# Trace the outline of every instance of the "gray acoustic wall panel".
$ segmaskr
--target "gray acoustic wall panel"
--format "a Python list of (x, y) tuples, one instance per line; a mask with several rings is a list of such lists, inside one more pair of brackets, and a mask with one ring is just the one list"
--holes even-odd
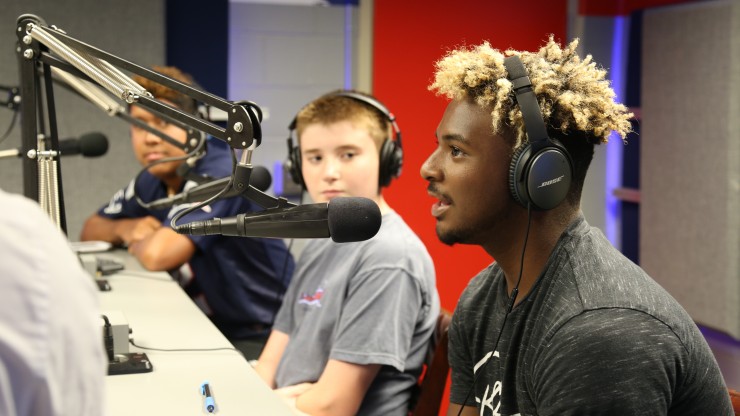
[[(231, 0), (229, 6), (229, 70), (228, 95), (231, 100), (253, 100), (262, 107), (266, 116), (262, 124), (263, 132), (262, 144), (254, 151), (253, 163), (267, 167), (273, 175), (273, 185), (279, 176), (275, 170), (276, 164), (283, 163), (287, 156), (288, 124), (305, 104), (324, 93), (344, 87), (347, 82), (354, 86), (359, 84), (358, 73), (362, 72), (357, 64), (362, 51), (357, 47), (360, 37), (360, 16), (362, 8), (338, 6), (314, 6), (258, 3)], [(307, 240), (295, 239), (291, 245), (291, 250), (298, 258)], [(305, 193), (303, 203), (311, 198)], [(285, 195), (296, 200), (296, 195)], [(367, 74), (368, 68), (362, 68)]]
[(640, 256), (642, 267), (677, 299), (696, 321), (740, 338), (740, 125), (739, 4), (735, 1), (714, 1), (650, 10), (644, 14), (642, 63), (641, 182)]
[(321, 94), (344, 87), (346, 79), (346, 63), (356, 71), (354, 48), (345, 49), (346, 39), (354, 44), (358, 35), (358, 11), (356, 7), (283, 5), (276, 5), (231, 1), (229, 11), (230, 16), (229, 61), (229, 100), (253, 100), (267, 112), (263, 125), (263, 142), (254, 154), (253, 162), (273, 169), (275, 162), (285, 161), (287, 154), (288, 125), (301, 107)]
[[(64, 29), (68, 35), (120, 57), (144, 66), (164, 63), (165, 51), (164, 0), (131, 0), (120, 2), (93, 0), (56, 1), (52, 0), (3, 0), (0, 22), (0, 85), (18, 85), (19, 75), (15, 50), (16, 38), (15, 31), (17, 17), (30, 12), (42, 18), (49, 24)], [(88, 132), (99, 131), (109, 139), (109, 150), (105, 156), (98, 158), (84, 158), (77, 156), (61, 158), (63, 187), (70, 240), (77, 240), (85, 219), (110, 198), (115, 191), (126, 184), (139, 168), (131, 150), (127, 123), (117, 118), (112, 118), (97, 107), (65, 89), (56, 86), (55, 91), (59, 136), (63, 137), (75, 137)], [(21, 164), (19, 160), (3, 159), (0, 163), (0, 187), (10, 192), (23, 194)], [(7, 139), (0, 144), (0, 150), (20, 147), (20, 127), (17, 123)], [(9, 126), (13, 112), (0, 107), (0, 135)]]

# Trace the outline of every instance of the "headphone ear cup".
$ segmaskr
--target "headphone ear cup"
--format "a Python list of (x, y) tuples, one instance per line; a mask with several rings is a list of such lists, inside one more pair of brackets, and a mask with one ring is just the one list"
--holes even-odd
[(526, 207), (529, 199), (526, 196), (526, 190), (521, 190), (522, 183), (526, 183), (525, 181), (521, 181), (518, 179), (522, 177), (522, 173), (526, 161), (523, 161), (523, 154), (530, 151), (530, 145), (528, 144), (520, 147), (513, 153), (509, 169), (509, 187), (511, 195), (516, 202)]
[(292, 147), (289, 152), (289, 157), (286, 162), (287, 168), (293, 182), (299, 185), (304, 186), (302, 175), (301, 158), (300, 149), (297, 147)]
[(572, 179), (572, 162), (566, 149), (558, 142), (554, 140), (550, 140), (548, 145), (535, 150), (530, 144), (525, 145), (514, 153), (509, 170), (509, 184), (512, 195), (516, 201), (526, 207), (529, 203), (534, 210), (548, 210), (556, 207), (567, 197)]
[(393, 178), (400, 176), (402, 167), (403, 155), (402, 148), (394, 141), (390, 139), (385, 139), (381, 148), (379, 162), (379, 187), (387, 187)]

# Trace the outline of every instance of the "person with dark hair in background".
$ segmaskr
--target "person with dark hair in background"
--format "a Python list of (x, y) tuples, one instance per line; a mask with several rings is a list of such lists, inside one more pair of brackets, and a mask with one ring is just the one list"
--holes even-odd
[[(84, 223), (81, 240), (101, 240), (128, 247), (128, 251), (148, 270), (168, 271), (221, 331), (248, 359), (257, 359), (262, 348), (293, 272), (294, 261), (283, 240), (220, 236), (197, 236), (177, 234), (170, 226), (170, 219), (191, 204), (180, 204), (164, 209), (152, 209), (142, 206), (134, 196), (148, 202), (172, 196), (198, 184), (181, 176), (178, 171), (184, 160), (156, 163), (162, 159), (185, 155), (185, 151), (132, 124), (131, 137), (134, 153), (139, 162), (148, 169), (113, 196), (111, 200)], [(206, 154), (196, 162), (189, 174), (218, 178), (231, 176), (232, 158), (226, 143), (208, 138)], [(242, 197), (232, 197), (217, 200), (185, 216), (183, 220), (192, 221), (229, 217), (262, 209), (258, 205)], [(192, 114), (196, 112), (195, 102), (185, 95), (140, 76), (135, 76), (135, 80), (158, 100)], [(131, 116), (184, 143), (187, 138), (186, 131), (139, 106), (131, 105), (129, 109)], [(153, 67), (156, 72), (187, 84), (193, 84), (192, 77), (173, 67)]]
[(101, 320), (96, 288), (92, 277), (85, 271), (71, 249), (66, 238), (34, 201), (0, 191), (0, 252), (2, 256), (0, 263), (0, 381), (0, 414), (6, 416), (63, 415), (97, 416), (104, 414), (105, 394), (105, 379), (108, 363), (103, 344)]
[[(255, 369), (268, 384), (293, 403), (298, 410), (313, 415), (405, 415), (425, 359), (439, 312), (439, 303), (432, 260), (422, 242), (383, 198), (382, 189), (399, 173), (402, 160), (400, 134), (386, 108), (371, 96), (351, 91), (337, 91), (318, 98), (302, 109), (293, 121), (299, 146), (290, 149), (291, 172), (295, 180), (304, 185), (314, 202), (327, 202), (337, 197), (365, 197), (378, 204), (382, 217), (382, 225), (376, 236), (367, 241), (337, 244), (327, 239), (312, 240), (303, 250), (296, 269), (296, 275), (288, 290), (271, 334)], [(395, 141), (390, 135), (392, 126), (397, 134)]]
[(632, 115), (616, 99), (603, 70), (588, 57), (581, 60), (576, 53), (577, 40), (562, 48), (552, 38), (538, 52), (498, 51), (487, 44), (455, 50), (437, 62), (435, 78), (430, 88), (450, 100), (436, 131), (438, 146), (421, 167), (421, 176), (428, 181), (428, 193), (438, 201), (431, 206), (439, 239), (446, 244), (473, 244), (482, 246), (496, 261), (472, 279), (458, 301), (449, 330), (449, 357), (452, 381), (448, 414), (479, 415), (732, 415), (728, 394), (715, 358), (694, 322), (679, 304), (645, 272), (618, 252), (599, 230), (589, 225), (580, 210), (581, 191), (596, 144), (606, 142), (613, 130), (625, 140)]

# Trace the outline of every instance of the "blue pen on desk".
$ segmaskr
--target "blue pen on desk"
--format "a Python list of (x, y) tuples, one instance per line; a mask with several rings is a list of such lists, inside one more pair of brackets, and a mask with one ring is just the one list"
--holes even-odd
[(210, 387), (208, 381), (204, 381), (201, 386), (201, 393), (205, 398), (205, 410), (212, 414), (215, 410), (215, 402), (211, 394)]

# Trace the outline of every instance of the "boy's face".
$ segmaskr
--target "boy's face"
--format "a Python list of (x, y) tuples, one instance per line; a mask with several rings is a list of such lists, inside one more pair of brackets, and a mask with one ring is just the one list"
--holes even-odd
[(504, 239), (514, 205), (513, 198), (509, 195), (508, 178), (511, 148), (503, 137), (491, 133), (492, 120), (489, 111), (467, 100), (456, 100), (449, 103), (436, 131), (438, 146), (421, 167), (421, 176), (429, 182), (428, 193), (439, 200), (432, 205), (431, 212), (436, 219), (436, 232), (441, 241), (450, 245), (457, 243), (484, 245), (492, 239)]
[(366, 197), (378, 203), (379, 150), (366, 129), (354, 125), (349, 121), (340, 121), (329, 125), (319, 124), (311, 124), (304, 129), (300, 138), (301, 159), (302, 173), (307, 190), (315, 203), (327, 202), (336, 197)]
[[(140, 163), (144, 166), (148, 165), (160, 159), (185, 155), (183, 150), (163, 140), (158, 136), (150, 133), (145, 130), (133, 125), (131, 127), (131, 140), (135, 156)], [(187, 135), (186, 131), (173, 124), (168, 123), (158, 117), (154, 114), (138, 106), (132, 105), (129, 110), (132, 117), (139, 120), (181, 142), (185, 143), (187, 139)], [(184, 161), (175, 161), (156, 165), (149, 169), (150, 173), (161, 179), (175, 175), (177, 168)], [(160, 100), (170, 105), (174, 105), (166, 100)]]

